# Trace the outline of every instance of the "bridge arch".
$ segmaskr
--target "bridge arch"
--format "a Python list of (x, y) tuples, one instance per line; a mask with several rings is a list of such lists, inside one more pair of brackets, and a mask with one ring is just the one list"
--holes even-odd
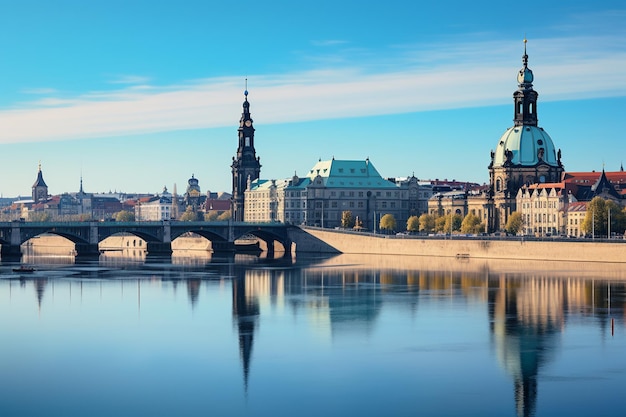
[(62, 237), (69, 240), (75, 244), (87, 244), (88, 240), (78, 231), (66, 229), (66, 230), (55, 227), (40, 227), (38, 228), (34, 228), (26, 229), (20, 233), (20, 240), (19, 245), (23, 244), (31, 239), (44, 235), (54, 235)]
[(250, 235), (254, 236), (263, 241), (268, 254), (273, 256), (276, 250), (275, 243), (276, 241), (281, 245), (284, 252), (284, 256), (291, 255), (291, 241), (285, 236), (277, 234), (270, 230), (260, 227), (251, 227), (247, 230), (242, 228), (238, 230), (238, 234), (235, 236), (235, 240), (239, 239), (245, 236)]

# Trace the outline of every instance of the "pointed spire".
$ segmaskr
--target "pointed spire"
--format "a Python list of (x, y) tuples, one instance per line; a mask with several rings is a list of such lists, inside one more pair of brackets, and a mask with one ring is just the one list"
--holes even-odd
[(243, 127), (245, 122), (250, 121), (250, 123), (247, 123), (246, 126), (250, 127), (252, 123), (252, 120), (250, 114), (250, 109), (249, 111), (250, 104), (248, 101), (248, 95), (249, 93), (247, 87), (247, 79), (246, 77), (245, 82), (244, 98), (243, 107), (243, 111), (242, 116), (240, 120), (240, 127)]
[(524, 54), (522, 58), (523, 66), (518, 72), (517, 78), (518, 84), (518, 89), (513, 93), (514, 101), (514, 120), (515, 126), (537, 126), (537, 104), (538, 94), (533, 88), (533, 83), (534, 77), (532, 71), (528, 67), (528, 58), (526, 46), (527, 40), (524, 38)]
[(523, 67), (519, 70), (518, 77), (519, 88), (532, 88), (532, 83), (534, 79), (532, 71), (528, 67), (527, 43), (527, 39), (524, 37), (524, 54), (522, 58)]

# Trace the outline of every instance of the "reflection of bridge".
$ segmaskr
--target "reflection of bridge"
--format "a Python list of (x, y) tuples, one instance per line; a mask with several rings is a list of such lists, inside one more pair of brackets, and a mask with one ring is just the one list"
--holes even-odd
[(211, 222), (156, 221), (152, 222), (32, 222), (15, 221), (11, 222), (0, 222), (0, 240), (2, 256), (20, 256), (20, 245), (30, 239), (45, 233), (54, 234), (66, 238), (75, 244), (76, 254), (80, 256), (99, 254), (98, 244), (108, 237), (122, 233), (130, 233), (146, 241), (146, 252), (152, 254), (168, 254), (172, 252), (171, 241), (186, 233), (193, 232), (211, 241), (213, 252), (235, 252), (235, 240), (248, 235), (252, 235), (266, 242), (268, 253), (274, 254), (274, 242), (278, 241), (285, 249), (286, 254), (291, 253), (292, 243), (289, 232), (293, 227), (278, 223)]

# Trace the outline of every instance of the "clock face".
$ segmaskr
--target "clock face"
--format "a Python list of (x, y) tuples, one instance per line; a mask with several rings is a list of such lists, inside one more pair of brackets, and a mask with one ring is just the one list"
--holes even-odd
[(248, 127), (252, 126), (250, 125), (252, 124), (250, 120), (247, 120), (245, 123), (246, 126)]

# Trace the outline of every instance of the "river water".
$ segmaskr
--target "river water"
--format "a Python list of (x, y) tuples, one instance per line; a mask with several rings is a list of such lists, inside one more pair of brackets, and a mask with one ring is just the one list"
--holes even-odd
[(0, 266), (0, 416), (550, 416), (626, 416), (626, 327), (625, 323), (626, 265), (505, 262), (384, 256), (280, 259), (276, 260), (237, 255), (234, 259), (212, 258), (205, 252), (177, 252), (170, 258), (147, 258), (141, 253), (107, 253), (96, 260), (79, 262), (68, 256), (24, 258), (36, 271), (27, 274), (12, 271), (17, 265), (4, 261)]

